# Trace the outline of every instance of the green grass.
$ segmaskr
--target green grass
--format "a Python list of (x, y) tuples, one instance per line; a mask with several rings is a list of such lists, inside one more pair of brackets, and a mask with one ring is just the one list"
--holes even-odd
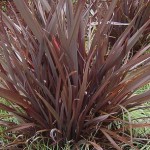
[[(137, 108), (138, 110), (131, 111), (130, 114), (132, 118), (133, 123), (150, 123), (150, 104), (149, 102), (142, 105), (142, 106)], [(148, 135), (150, 135), (150, 127), (146, 127), (144, 128), (140, 128), (134, 129), (134, 132), (135, 136), (139, 136), (146, 137)], [(146, 85), (136, 91), (135, 94), (140, 94), (145, 92), (149, 90), (150, 90), (150, 83)], [(138, 109), (139, 108), (141, 109)]]
[(147, 84), (140, 88), (134, 93), (136, 94), (140, 94), (145, 92), (149, 90), (150, 90), (150, 83), (148, 84)]
[[(6, 111), (0, 109), (0, 121), (8, 121), (13, 122), (18, 124), (18, 120), (11, 114)], [(5, 129), (6, 130), (8, 128), (0, 125), (0, 145), (4, 145), (10, 143), (8, 142), (10, 141), (5, 138), (3, 133)], [(0, 99), (0, 103), (1, 103), (5, 104), (10, 105), (10, 103), (8, 103), (5, 99), (1, 98)], [(14, 137), (17, 135), (14, 135), (16, 134), (12, 135)]]
[[(125, 117), (124, 119), (128, 121), (129, 121), (129, 117), (131, 122), (136, 124), (139, 123), (149, 123), (150, 125), (150, 103), (148, 103), (150, 102), (146, 103), (138, 107), (128, 111), (128, 113), (126, 113), (124, 117)], [(134, 145), (135, 145), (141, 150), (150, 150), (150, 127), (145, 127), (143, 128), (136, 128), (132, 129), (132, 134), (134, 141), (133, 140)], [(137, 90), (135, 93), (136, 94), (141, 94), (149, 90), (150, 90), (150, 83), (146, 85), (145, 85)], [(122, 149), (129, 150), (133, 150), (131, 149), (126, 145), (122, 145)]]

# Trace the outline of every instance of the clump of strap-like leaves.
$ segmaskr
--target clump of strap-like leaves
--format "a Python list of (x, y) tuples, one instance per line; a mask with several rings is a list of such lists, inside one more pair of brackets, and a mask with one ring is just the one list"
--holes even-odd
[[(117, 117), (121, 112), (121, 107), (130, 108), (141, 104), (149, 100), (150, 96), (149, 91), (139, 95), (133, 95), (134, 91), (150, 81), (150, 54), (145, 52), (150, 48), (150, 44), (146, 42), (139, 45), (139, 41), (143, 38), (148, 40), (150, 20), (148, 16), (143, 14), (149, 13), (149, 1), (139, 3), (137, 0), (136, 8), (131, 0), (129, 4), (125, 1), (114, 0), (112, 1), (101, 1), (97, 0), (89, 2), (85, 0), (79, 0), (73, 3), (71, 0), (47, 1), (49, 0), (35, 0), (31, 1), (23, 0), (13, 0), (15, 6), (10, 4), (11, 16), (1, 11), (0, 46), (1, 51), (0, 68), (0, 77), (1, 81), (0, 88), (0, 96), (6, 99), (11, 105), (0, 104), (0, 108), (9, 112), (18, 118), (18, 124), (2, 121), (0, 123), (8, 127), (4, 134), (14, 132), (17, 134), (23, 133), (24, 136), (30, 137), (34, 135), (36, 131), (44, 132), (45, 137), (50, 139), (49, 144), (60, 142), (67, 140), (71, 140), (78, 145), (87, 142), (98, 149), (103, 149), (110, 142), (113, 147), (120, 149), (117, 143), (122, 142), (134, 147), (132, 142), (126, 137), (121, 137), (123, 130), (118, 130), (108, 129), (108, 125), (115, 120), (121, 121)], [(131, 6), (135, 7), (133, 14), (127, 14), (125, 7), (128, 8)], [(117, 35), (119, 27), (121, 34)], [(126, 127), (130, 127), (127, 122)]]

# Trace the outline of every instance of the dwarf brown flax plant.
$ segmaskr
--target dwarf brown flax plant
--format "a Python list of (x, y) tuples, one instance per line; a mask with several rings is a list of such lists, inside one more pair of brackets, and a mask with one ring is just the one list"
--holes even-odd
[[(128, 2), (119, 0), (93, 0), (89, 1), (83, 0), (79, 0), (73, 3), (71, 0), (34, 0), (30, 1), (24, 0), (13, 0), (13, 4), (9, 4), (10, 8), (9, 12), (11, 15), (1, 11), (0, 44), (0, 81), (0, 96), (8, 101), (11, 105), (0, 104), (0, 108), (9, 112), (18, 118), (19, 124), (1, 121), (0, 123), (6, 126), (7, 130), (3, 133), (13, 132), (18, 133), (32, 137), (36, 131), (47, 131), (46, 137), (50, 138), (52, 142), (58, 143), (67, 140), (73, 140), (74, 143), (82, 143), (86, 138), (87, 142), (93, 132), (95, 135), (89, 143), (99, 150), (105, 147), (105, 143), (111, 143), (114, 148), (121, 149), (118, 143), (119, 141), (128, 144), (134, 148), (132, 141), (127, 137), (121, 135), (121, 130), (115, 131), (107, 128), (109, 124), (115, 120), (119, 119), (118, 117), (121, 113), (121, 107), (128, 109), (142, 104), (150, 99), (150, 91), (137, 95), (133, 94), (136, 90), (146, 84), (150, 82), (150, 53), (145, 53), (150, 47), (149, 42), (145, 42), (140, 45), (138, 43), (143, 38), (148, 41), (150, 33), (150, 0), (132, 1)], [(127, 14), (128, 7), (134, 6), (134, 2), (138, 6), (133, 13)], [(140, 123), (138, 127), (143, 127)], [(129, 124), (125, 125), (128, 129)], [(121, 29), (119, 32), (116, 30)]]

